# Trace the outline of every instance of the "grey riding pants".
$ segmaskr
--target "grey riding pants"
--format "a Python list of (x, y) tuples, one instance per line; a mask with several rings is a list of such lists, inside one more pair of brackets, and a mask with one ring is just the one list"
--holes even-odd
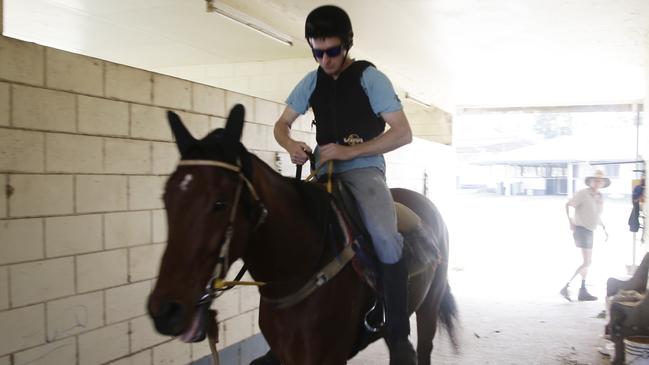
[(374, 248), (380, 261), (385, 264), (394, 264), (401, 258), (403, 247), (403, 237), (397, 230), (396, 214), (393, 200), (386, 182), (384, 173), (380, 169), (373, 167), (367, 167), (348, 171), (338, 174), (337, 178), (342, 179), (348, 187), (356, 200), (361, 216), (372, 239)]

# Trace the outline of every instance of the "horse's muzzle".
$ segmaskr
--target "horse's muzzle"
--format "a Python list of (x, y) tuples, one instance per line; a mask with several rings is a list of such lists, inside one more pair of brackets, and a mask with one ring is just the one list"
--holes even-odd
[(152, 297), (149, 297), (148, 310), (149, 314), (153, 320), (156, 330), (161, 334), (171, 336), (177, 336), (181, 334), (183, 330), (183, 324), (185, 316), (185, 311), (181, 303), (174, 301), (164, 301), (156, 306)]

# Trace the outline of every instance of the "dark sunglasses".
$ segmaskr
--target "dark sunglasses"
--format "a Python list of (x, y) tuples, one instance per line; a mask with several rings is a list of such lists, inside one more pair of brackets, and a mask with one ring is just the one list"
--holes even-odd
[(336, 57), (341, 54), (343, 49), (342, 45), (334, 47), (332, 47), (324, 50), (320, 49), (312, 48), (312, 52), (315, 58), (319, 59), (323, 58), (324, 54), (325, 54), (329, 57)]

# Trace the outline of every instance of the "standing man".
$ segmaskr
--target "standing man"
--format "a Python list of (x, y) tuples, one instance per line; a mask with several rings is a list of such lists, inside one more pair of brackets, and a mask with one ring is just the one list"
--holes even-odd
[[(390, 365), (408, 365), (417, 363), (416, 354), (408, 338), (410, 332), (407, 296), (408, 271), (402, 256), (403, 238), (397, 230), (396, 216), (392, 198), (385, 179), (385, 162), (382, 154), (412, 142), (412, 133), (400, 102), (388, 78), (367, 61), (356, 61), (349, 57), (349, 51), (353, 43), (353, 33), (350, 19), (344, 10), (336, 6), (329, 5), (316, 8), (306, 17), (305, 36), (319, 67), (305, 76), (296, 86), (287, 99), (287, 106), (273, 128), (276, 141), (290, 154), (293, 164), (303, 164), (308, 158), (307, 153), (312, 151), (304, 142), (291, 139), (290, 129), (293, 122), (311, 106), (315, 116), (317, 146), (315, 154), (318, 167), (333, 160), (334, 174), (347, 185), (356, 199), (363, 220), (371, 236), (376, 253), (381, 263), (381, 276), (384, 289), (387, 323), (386, 342), (390, 352)], [(391, 127), (385, 132), (385, 123)]]
[[(638, 185), (634, 186), (632, 193), (632, 204), (633, 208), (628, 220), (629, 227), (631, 232), (637, 233), (640, 228), (640, 212), (644, 203), (645, 176), (643, 175)], [(635, 241), (635, 234), (634, 239)]]
[[(571, 302), (570, 294), (568, 288), (573, 279), (580, 273), (582, 280), (578, 296), (578, 301), (593, 301), (598, 299), (589, 293), (585, 286), (585, 282), (590, 264), (592, 260), (593, 232), (600, 224), (608, 240), (608, 234), (601, 219), (601, 215), (603, 208), (603, 197), (599, 190), (610, 186), (610, 179), (606, 177), (602, 170), (596, 170), (593, 176), (586, 177), (585, 182), (588, 187), (579, 191), (567, 202), (565, 207), (570, 226), (576, 246), (581, 249), (583, 262), (576, 270), (572, 277), (561, 290), (560, 294)], [(574, 217), (570, 216), (570, 207), (574, 207)]]

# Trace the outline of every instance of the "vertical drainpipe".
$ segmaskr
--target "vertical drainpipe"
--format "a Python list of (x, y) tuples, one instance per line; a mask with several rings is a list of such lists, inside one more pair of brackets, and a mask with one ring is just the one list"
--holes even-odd
[[(641, 128), (640, 124), (641, 118), (640, 104), (637, 103), (632, 105), (632, 111), (634, 115), (634, 123), (636, 127), (636, 143), (635, 160), (639, 161), (642, 154), (640, 151), (640, 141)], [(638, 237), (636, 232), (633, 232), (632, 237), (632, 259), (631, 263), (632, 267), (637, 267), (637, 241)], [(635, 170), (640, 170), (644, 168), (642, 163), (636, 162), (635, 165)], [(634, 173), (633, 176), (634, 178), (638, 177), (638, 173)], [(647, 88), (649, 91), (649, 86)]]
[(636, 160), (638, 160), (640, 156), (640, 150), (639, 152), (640, 144), (640, 119), (641, 114), (640, 113), (640, 109), (641, 105), (639, 104), (633, 104), (632, 106), (632, 110), (634, 114), (634, 123), (636, 127), (636, 152), (635, 156)]
[(574, 180), (573, 171), (573, 163), (569, 162), (567, 162), (567, 196), (570, 197), (573, 195), (573, 178)]
[[(643, 118), (643, 123), (638, 128), (638, 134), (639, 154), (645, 162), (644, 167), (646, 170), (649, 156), (649, 134), (647, 131), (649, 120), (649, 34), (645, 34), (644, 40), (645, 88), (645, 96), (643, 109), (644, 111)], [(648, 229), (647, 224), (649, 220), (649, 204), (645, 203), (643, 207), (645, 219), (644, 225), (643, 236), (645, 243), (647, 240), (649, 235), (647, 233)], [(647, 193), (645, 189), (645, 198), (646, 200)]]

